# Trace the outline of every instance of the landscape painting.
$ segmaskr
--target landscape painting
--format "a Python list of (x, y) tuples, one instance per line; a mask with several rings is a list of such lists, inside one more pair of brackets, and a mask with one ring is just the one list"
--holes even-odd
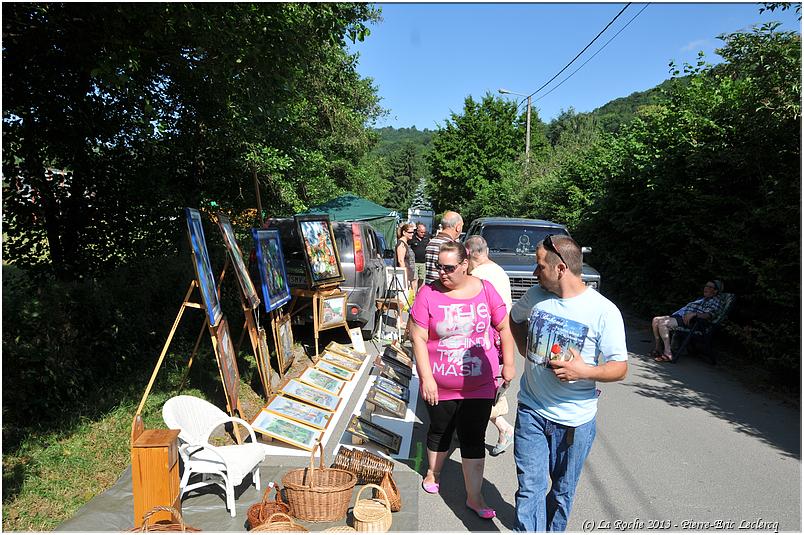
[(352, 372), (357, 372), (363, 364), (352, 359), (328, 350), (325, 350), (321, 357), (322, 360), (336, 365)]
[(218, 355), (218, 362), (229, 406), (232, 413), (238, 408), (239, 373), (236, 360), (235, 351), (232, 343), (228, 326), (228, 321), (224, 318), (215, 329), (216, 347)]
[(243, 259), (242, 252), (236, 240), (231, 222), (225, 214), (218, 212), (217, 217), (217, 222), (223, 236), (228, 253), (234, 267), (234, 270), (240, 286), (245, 303), (252, 309), (259, 304), (260, 300), (255, 289)]
[(391, 380), (381, 377), (377, 377), (375, 380), (375, 386), (380, 390), (391, 396), (401, 400), (407, 403), (409, 400), (409, 388), (401, 385)]
[(324, 429), (329, 423), (334, 413), (332, 413), (288, 397), (280, 396), (273, 396), (269, 401), (264, 410), (278, 414), (283, 417), (291, 419), (318, 429)]
[(306, 261), (306, 265), (309, 284), (312, 288), (336, 284), (344, 280), (332, 226), (328, 216), (324, 215), (309, 215), (307, 216), (294, 216), (297, 226), (298, 233), (301, 238)]
[(188, 229), (188, 236), (190, 241), (197, 281), (205, 308), (210, 327), (217, 325), (222, 316), (222, 312), (218, 297), (215, 279), (212, 269), (206, 244), (200, 212), (191, 208), (185, 208), (185, 212)]
[(347, 293), (340, 293), (319, 299), (319, 311), (318, 315), (319, 325), (319, 330), (324, 330), (346, 325), (346, 305)]
[(290, 292), (279, 231), (275, 230), (266, 230), (252, 229), (252, 235), (254, 240), (259, 274), (261, 282), (264, 306), (267, 313), (282, 306), (290, 300)]
[(293, 335), (291, 322), (291, 318), (289, 314), (285, 314), (277, 320), (276, 326), (278, 367), (284, 374), (294, 361), (293, 345)]
[(340, 403), (340, 397), (303, 383), (296, 379), (291, 379), (279, 391), (286, 395), (329, 411), (335, 411)]
[(317, 442), (321, 439), (322, 431), (304, 425), (298, 422), (283, 417), (263, 409), (251, 424), (256, 431), (270, 437), (304, 449), (310, 451), (314, 448)]
[(389, 413), (399, 418), (404, 418), (406, 414), (407, 406), (402, 400), (391, 397), (375, 388), (372, 388), (369, 392), (366, 398), (367, 402), (372, 403)]
[(321, 371), (345, 381), (349, 381), (353, 378), (354, 374), (353, 372), (331, 363), (323, 360), (320, 360), (316, 363), (315, 368)]
[(402, 438), (401, 436), (367, 420), (359, 415), (354, 415), (347, 426), (347, 431), (352, 434), (359, 437), (373, 442), (388, 449), (391, 453), (398, 454), (401, 444)]
[(338, 395), (345, 385), (344, 381), (313, 368), (307, 368), (298, 379), (302, 382), (330, 393), (334, 395)]

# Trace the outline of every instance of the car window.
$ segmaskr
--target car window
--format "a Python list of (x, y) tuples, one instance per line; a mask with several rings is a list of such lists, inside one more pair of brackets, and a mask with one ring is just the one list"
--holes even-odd
[(523, 225), (485, 225), (480, 233), (486, 241), (490, 252), (518, 254), (519, 255), (528, 255), (533, 254), (538, 246), (548, 234), (568, 235), (567, 231), (562, 228), (543, 227)]

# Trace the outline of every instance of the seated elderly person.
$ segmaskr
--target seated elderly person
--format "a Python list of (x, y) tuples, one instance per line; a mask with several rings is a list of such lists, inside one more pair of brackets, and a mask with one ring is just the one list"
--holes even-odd
[(652, 327), (655, 343), (652, 355), (657, 362), (668, 362), (673, 360), (670, 344), (670, 330), (680, 327), (691, 327), (693, 320), (697, 318), (710, 320), (722, 305), (719, 295), (723, 288), (721, 280), (711, 280), (704, 285), (703, 297), (689, 303), (671, 315), (654, 317), (652, 321)]

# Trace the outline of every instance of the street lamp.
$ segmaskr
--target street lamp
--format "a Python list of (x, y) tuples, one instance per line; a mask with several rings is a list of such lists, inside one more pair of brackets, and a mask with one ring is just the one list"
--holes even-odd
[(526, 146), (525, 151), (526, 159), (526, 163), (529, 163), (530, 144), (531, 118), (531, 109), (532, 95), (527, 95), (519, 93), (514, 92), (503, 88), (498, 89), (499, 94), (508, 94), (520, 96), (527, 97), (527, 107), (526, 130)]

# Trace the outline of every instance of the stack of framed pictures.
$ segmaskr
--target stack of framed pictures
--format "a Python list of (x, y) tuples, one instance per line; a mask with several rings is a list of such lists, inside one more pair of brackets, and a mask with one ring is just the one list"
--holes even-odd
[(393, 432), (358, 415), (354, 415), (347, 426), (347, 431), (359, 439), (371, 441), (387, 449), (390, 453), (399, 454), (402, 441), (402, 437), (398, 434)]
[(366, 403), (373, 405), (375, 410), (380, 409), (398, 418), (405, 418), (407, 407), (406, 403), (401, 399), (394, 397), (375, 387), (372, 387), (369, 391), (366, 398)]
[(391, 360), (408, 367), (409, 368), (413, 368), (413, 359), (403, 350), (393, 345), (387, 345), (384, 350), (382, 357), (383, 360)]
[(325, 347), (330, 351), (344, 356), (352, 359), (359, 362), (363, 362), (367, 358), (368, 354), (363, 352), (358, 351), (348, 346), (333, 341)]
[[(292, 419), (271, 410), (267, 407), (262, 410), (251, 424), (255, 431), (274, 439), (311, 451), (322, 438), (323, 431), (302, 423), (297, 419)], [(283, 405), (282, 407), (293, 413), (298, 419), (309, 413), (304, 409), (296, 409)], [(313, 414), (308, 417), (314, 419)]]

